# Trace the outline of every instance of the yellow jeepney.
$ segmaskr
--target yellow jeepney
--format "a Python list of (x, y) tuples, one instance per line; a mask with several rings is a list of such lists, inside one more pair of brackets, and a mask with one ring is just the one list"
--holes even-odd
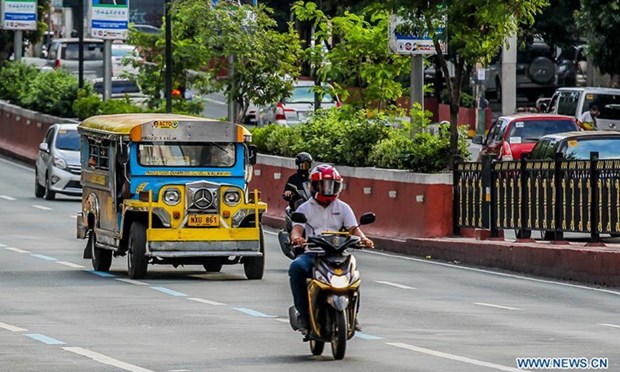
[(265, 256), (263, 231), (260, 222), (267, 205), (260, 200), (260, 191), (247, 189), (256, 159), (256, 148), (252, 145), (250, 132), (241, 125), (215, 120), (190, 116), (169, 114), (122, 114), (95, 116), (85, 120), (77, 127), (81, 137), (81, 182), (83, 187), (82, 210), (77, 223), (77, 236), (82, 239), (89, 238), (83, 257), (91, 260), (95, 271), (109, 271), (113, 257), (128, 255), (128, 276), (133, 279), (145, 278), (148, 264), (201, 265), (209, 272), (219, 272), (225, 264), (243, 264), (247, 279), (259, 279), (263, 277)]

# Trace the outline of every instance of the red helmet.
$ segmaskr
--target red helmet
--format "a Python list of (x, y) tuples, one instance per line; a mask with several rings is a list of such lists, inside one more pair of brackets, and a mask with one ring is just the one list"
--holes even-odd
[(321, 203), (330, 203), (336, 199), (342, 187), (342, 178), (338, 172), (333, 166), (326, 164), (321, 164), (312, 169), (309, 176), (311, 183), (311, 187), (316, 200)]

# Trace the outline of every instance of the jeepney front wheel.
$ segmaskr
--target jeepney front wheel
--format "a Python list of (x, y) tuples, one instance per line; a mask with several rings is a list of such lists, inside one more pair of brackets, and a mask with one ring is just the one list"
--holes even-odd
[(260, 227), (259, 243), (260, 249), (262, 256), (258, 257), (247, 257), (243, 259), (244, 270), (247, 278), (253, 280), (258, 279), (262, 279), (264, 272), (265, 260), (264, 239), (262, 227)]
[(128, 276), (132, 279), (141, 279), (145, 277), (147, 272), (148, 260), (146, 256), (146, 226), (140, 222), (133, 222), (130, 229), (130, 233), (128, 245)]
[(94, 271), (108, 272), (111, 266), (112, 258), (112, 251), (96, 247), (96, 236), (94, 231), (90, 229), (88, 244), (91, 250), (91, 260)]

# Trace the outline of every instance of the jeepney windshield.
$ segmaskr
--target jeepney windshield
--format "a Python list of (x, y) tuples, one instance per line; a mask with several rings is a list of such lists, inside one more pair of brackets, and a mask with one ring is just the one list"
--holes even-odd
[(232, 167), (235, 163), (235, 143), (198, 143), (160, 142), (155, 143), (141, 143), (138, 147), (138, 160), (140, 165), (145, 166), (186, 167)]

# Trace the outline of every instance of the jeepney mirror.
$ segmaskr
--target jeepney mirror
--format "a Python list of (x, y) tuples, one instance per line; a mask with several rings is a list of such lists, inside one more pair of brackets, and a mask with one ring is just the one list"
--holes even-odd
[(249, 162), (251, 165), (255, 165), (257, 161), (257, 147), (254, 145), (249, 145), (247, 146), (248, 150), (248, 158)]

